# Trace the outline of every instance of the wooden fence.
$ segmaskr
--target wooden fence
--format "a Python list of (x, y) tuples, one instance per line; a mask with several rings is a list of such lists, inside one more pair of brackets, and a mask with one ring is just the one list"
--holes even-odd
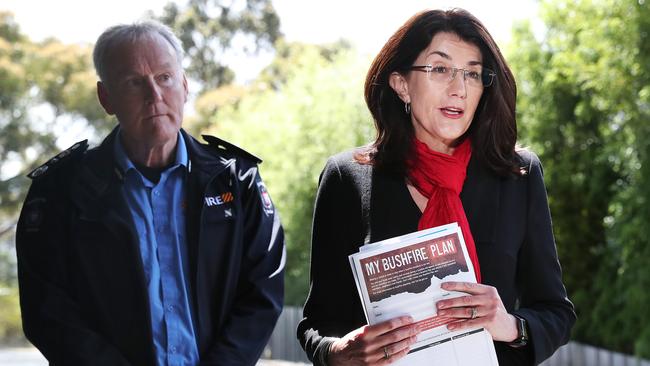
[[(562, 347), (550, 358), (540, 365), (544, 366), (650, 366), (650, 361), (574, 342), (570, 343)], [(302, 316), (302, 309), (295, 307), (285, 307), (278, 322), (267, 347), (265, 358), (303, 363), (310, 363), (296, 339), (296, 327)]]

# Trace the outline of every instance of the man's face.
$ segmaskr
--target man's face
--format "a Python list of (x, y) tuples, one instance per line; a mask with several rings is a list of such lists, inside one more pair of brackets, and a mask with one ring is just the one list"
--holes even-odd
[(121, 127), (122, 138), (128, 143), (140, 144), (151, 148), (175, 142), (182, 122), (184, 105), (188, 93), (187, 82), (172, 46), (161, 36), (156, 33), (143, 36), (135, 42), (125, 42), (112, 49), (108, 56), (108, 80), (98, 83), (98, 93), (101, 104), (109, 115), (116, 115)]

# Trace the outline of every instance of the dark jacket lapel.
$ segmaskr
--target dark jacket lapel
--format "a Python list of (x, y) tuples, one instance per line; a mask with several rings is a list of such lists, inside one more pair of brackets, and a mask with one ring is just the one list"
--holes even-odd
[[(180, 130), (187, 147), (190, 164), (188, 168), (186, 202), (186, 233), (188, 240), (188, 252), (190, 260), (189, 262), (192, 273), (196, 273), (198, 248), (202, 209), (205, 190), (211, 179), (222, 172), (231, 165), (232, 161), (217, 156), (208, 150), (212, 148), (199, 142), (183, 130)], [(192, 281), (196, 280), (193, 274)]]
[(112, 227), (116, 224), (127, 226), (134, 230), (130, 217), (130, 212), (120, 190), (122, 183), (123, 174), (115, 162), (113, 155), (113, 144), (119, 128), (115, 128), (107, 138), (96, 148), (88, 151), (81, 164), (70, 188), (71, 199), (80, 210), (82, 219), (93, 221), (100, 221)]
[(475, 243), (484, 242), (494, 242), (496, 239), (495, 234), (499, 214), (500, 178), (489, 171), (476, 157), (472, 157), (469, 163), (467, 171), (467, 177), (460, 195)]
[[(202, 296), (199, 290), (199, 275), (198, 255), (201, 237), (201, 224), (206, 188), (214, 178), (231, 166), (234, 166), (234, 161), (218, 156), (211, 151), (212, 147), (200, 143), (182, 129), (180, 130), (188, 150), (189, 162), (186, 184), (186, 201), (185, 208), (187, 245), (189, 260), (191, 292), (193, 292), (192, 305), (196, 320), (200, 322), (204, 320), (198, 304)], [(205, 340), (201, 333), (201, 327), (196, 327), (200, 341)], [(215, 262), (202, 257), (202, 261)]]
[[(113, 272), (102, 276), (116, 277), (123, 288), (119, 293), (105, 294), (114, 298), (118, 297), (118, 307), (132, 315), (125, 315), (125, 319), (134, 319), (142, 324), (129, 324), (131, 331), (138, 333), (137, 337), (143, 338), (143, 346), (149, 343), (152, 336), (149, 302), (137, 233), (132, 220), (130, 211), (121, 191), (123, 177), (123, 173), (115, 162), (113, 148), (118, 129), (117, 126), (97, 148), (88, 151), (79, 165), (69, 189), (70, 200), (79, 211), (79, 220), (98, 223), (106, 232), (94, 232), (94, 245), (111, 246), (111, 250), (103, 251), (111, 258), (104, 258), (105, 262), (114, 263), (114, 268), (120, 268), (120, 272)], [(148, 354), (142, 358), (147, 360), (147, 364), (153, 364), (153, 349), (147, 349)]]

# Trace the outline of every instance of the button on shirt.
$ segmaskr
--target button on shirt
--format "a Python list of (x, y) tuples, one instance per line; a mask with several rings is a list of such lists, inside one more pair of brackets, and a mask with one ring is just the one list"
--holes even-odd
[(139, 246), (150, 303), (151, 318), (155, 353), (158, 365), (198, 365), (199, 357), (192, 314), (190, 291), (188, 261), (183, 203), (185, 196), (185, 177), (188, 165), (188, 152), (182, 136), (179, 132), (175, 162), (161, 173), (159, 182), (154, 184), (142, 175), (127, 156), (119, 137), (116, 140), (114, 151), (117, 163), (124, 173), (123, 194), (128, 204), (139, 239)]

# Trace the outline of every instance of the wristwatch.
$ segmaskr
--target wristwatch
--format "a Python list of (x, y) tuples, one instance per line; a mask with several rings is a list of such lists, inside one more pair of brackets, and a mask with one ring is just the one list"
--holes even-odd
[(517, 321), (518, 337), (514, 340), (508, 343), (508, 345), (514, 348), (519, 348), (527, 345), (529, 340), (527, 322), (524, 318), (513, 314)]

